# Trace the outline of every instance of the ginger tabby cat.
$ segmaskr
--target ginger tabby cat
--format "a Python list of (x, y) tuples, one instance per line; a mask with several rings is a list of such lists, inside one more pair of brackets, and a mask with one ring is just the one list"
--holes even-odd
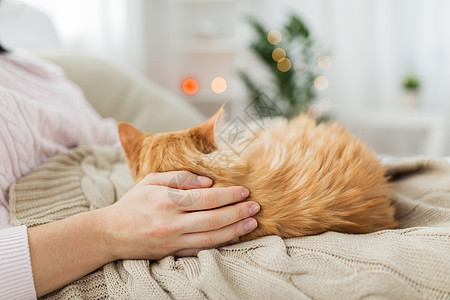
[(300, 115), (289, 122), (284, 120), (277, 120), (265, 130), (256, 131), (257, 138), (239, 155), (228, 150), (228, 164), (226, 168), (210, 159), (215, 152), (223, 149), (217, 136), (219, 120), (223, 111), (223, 106), (216, 114), (202, 124), (189, 129), (175, 132), (155, 134), (146, 134), (126, 123), (119, 123), (118, 127), (120, 139), (126, 155), (133, 178), (137, 181), (149, 173), (181, 170), (185, 170), (212, 178), (214, 182), (213, 187), (244, 186), (250, 190), (250, 195), (246, 200), (254, 200), (260, 204), (261, 210), (255, 217), (258, 222), (258, 228), (240, 239), (244, 241), (274, 234), (284, 238), (318, 234), (328, 231), (335, 231), (347, 233), (368, 233), (380, 230), (396, 228), (397, 222), (394, 217), (395, 210), (391, 202), (390, 197), (392, 187), (385, 175), (385, 169), (370, 148), (337, 124), (319, 124), (305, 115)]

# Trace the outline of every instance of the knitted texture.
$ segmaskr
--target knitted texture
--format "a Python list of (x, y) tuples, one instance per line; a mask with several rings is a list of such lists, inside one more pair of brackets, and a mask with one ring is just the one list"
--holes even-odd
[[(126, 260), (113, 262), (61, 289), (46, 297), (57, 299), (101, 299), (105, 298), (124, 299), (286, 299), (358, 299), (367, 297), (389, 299), (448, 299), (450, 295), (450, 164), (444, 161), (423, 157), (388, 162), (389, 173), (395, 183), (394, 199), (400, 224), (398, 229), (358, 235), (329, 232), (319, 235), (284, 240), (276, 236), (270, 236), (247, 242), (221, 248), (201, 251), (197, 257), (183, 258), (167, 257), (158, 261), (138, 260)], [(111, 204), (133, 185), (121, 152), (108, 148), (84, 146), (60, 155), (52, 159), (13, 186), (10, 193), (11, 217), (15, 225), (26, 224), (30, 226), (41, 224)]]
[(23, 300), (36, 298), (36, 294), (31, 266), (27, 232), (26, 226), (18, 226), (0, 230), (0, 299), (5, 299), (14, 300), (18, 299)]
[(0, 141), (0, 206), (0, 227), (9, 225), (8, 192), (11, 185), (50, 158), (77, 145), (88, 144), (108, 145), (119, 144), (116, 121), (109, 119), (102, 119), (86, 100), (81, 89), (69, 81), (59, 67), (22, 51), (0, 55)]

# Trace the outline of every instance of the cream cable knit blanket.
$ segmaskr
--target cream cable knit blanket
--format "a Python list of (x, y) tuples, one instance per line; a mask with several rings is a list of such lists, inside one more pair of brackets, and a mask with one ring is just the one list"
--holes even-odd
[[(111, 263), (46, 297), (50, 299), (171, 299), (339, 299), (450, 299), (450, 164), (436, 159), (417, 157), (388, 163), (390, 173), (396, 182), (394, 196), (400, 221), (399, 229), (382, 231), (371, 234), (355, 235), (330, 232), (315, 236), (283, 240), (275, 235), (223, 248), (201, 251), (197, 257), (177, 259), (171, 256), (158, 261), (128, 260)], [(15, 225), (25, 224), (32, 226), (67, 217), (71, 215), (109, 205), (118, 199), (132, 184), (126, 165), (120, 152), (111, 148), (91, 147), (84, 146), (55, 157), (21, 180), (11, 188), (10, 196), (12, 220)]]

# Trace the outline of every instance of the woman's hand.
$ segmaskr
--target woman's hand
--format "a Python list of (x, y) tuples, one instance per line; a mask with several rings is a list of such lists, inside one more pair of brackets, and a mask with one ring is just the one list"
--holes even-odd
[(195, 255), (202, 249), (219, 246), (237, 241), (237, 238), (250, 232), (258, 226), (255, 219), (250, 217), (259, 211), (259, 205), (253, 201), (240, 202), (250, 194), (244, 187), (210, 188), (212, 180), (205, 177), (201, 177), (185, 171), (171, 172), (150, 174), (138, 183), (130, 190), (115, 204), (99, 211), (104, 234), (103, 241), (110, 260), (125, 259), (159, 259), (168, 255), (186, 256)]
[[(222, 245), (254, 229), (257, 225), (255, 220), (249, 217), (259, 211), (259, 206), (253, 201), (240, 202), (248, 196), (248, 191), (242, 187), (216, 188), (209, 188), (212, 183), (210, 179), (202, 177), (197, 181), (198, 176), (187, 172), (169, 172), (149, 175), (137, 184), (112, 206), (97, 210), (82, 213), (57, 221), (27, 229), (34, 282), (38, 298), (91, 272), (109, 262), (119, 259), (158, 259), (171, 254), (182, 256), (194, 255), (202, 249)], [(256, 210), (249, 209), (256, 204)]]

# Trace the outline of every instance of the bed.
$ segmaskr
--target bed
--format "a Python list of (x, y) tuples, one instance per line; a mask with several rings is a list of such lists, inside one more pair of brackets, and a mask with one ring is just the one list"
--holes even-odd
[[(385, 161), (395, 186), (393, 198), (400, 223), (398, 229), (358, 235), (329, 232), (315, 236), (287, 239), (271, 236), (226, 247), (201, 251), (197, 257), (177, 258), (170, 256), (157, 261), (139, 260), (123, 260), (110, 263), (78, 280), (44, 297), (50, 299), (103, 299), (107, 298), (126, 299), (357, 299), (365, 298), (380, 299), (450, 299), (450, 165), (446, 160), (429, 157), (412, 157)], [(34, 226), (112, 204), (133, 185), (122, 151), (115, 148), (84, 145), (54, 157), (12, 186), (10, 192), (11, 218), (14, 225)], [(75, 55), (46, 55), (45, 58), (59, 64), (71, 79), (83, 89), (88, 99), (101, 115), (130, 123), (148, 132), (160, 132), (190, 127), (203, 121), (204, 117), (184, 100), (124, 68), (98, 59)]]

